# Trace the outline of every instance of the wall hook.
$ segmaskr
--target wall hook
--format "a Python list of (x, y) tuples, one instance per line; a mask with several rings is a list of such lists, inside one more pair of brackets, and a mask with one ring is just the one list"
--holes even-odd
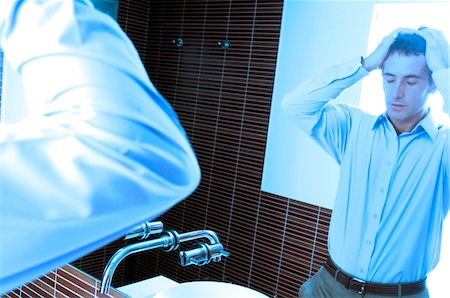
[(180, 48), (181, 47), (183, 46), (184, 42), (183, 38), (178, 38), (176, 39), (172, 39), (171, 42), (173, 44)]
[(221, 40), (223, 41), (219, 41), (217, 44), (223, 49), (228, 49), (230, 46), (231, 45), (229, 41), (227, 40)]

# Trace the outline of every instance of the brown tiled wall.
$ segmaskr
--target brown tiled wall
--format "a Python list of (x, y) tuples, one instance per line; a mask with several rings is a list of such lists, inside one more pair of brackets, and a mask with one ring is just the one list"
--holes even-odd
[(100, 282), (75, 268), (69, 265), (66, 265), (45, 275), (2, 296), (2, 298), (16, 298), (21, 297), (25, 298), (46, 297), (70, 298), (79, 297), (92, 298), (97, 297), (125, 298), (129, 297), (111, 288), (108, 295), (99, 294)]
[[(191, 196), (164, 215), (161, 219), (167, 228), (183, 231), (210, 229), (217, 232), (226, 248), (231, 252), (231, 257), (220, 263), (199, 268), (191, 267), (183, 268), (177, 265), (177, 253), (149, 252), (132, 257), (126, 262), (123, 282), (127, 283), (162, 274), (179, 281), (206, 279), (223, 280), (255, 288), (273, 297), (295, 297), (301, 283), (317, 270), (327, 255), (327, 234), (331, 211), (264, 192), (260, 190), (279, 39), (283, 1), (211, 1), (160, 1), (120, 1), (119, 22), (135, 43), (153, 82), (176, 110), (198, 156), (203, 175), (200, 186)], [(221, 49), (216, 42), (228, 39), (232, 46), (226, 50)], [(179, 37), (184, 38), (184, 46), (178, 49), (170, 41)]]

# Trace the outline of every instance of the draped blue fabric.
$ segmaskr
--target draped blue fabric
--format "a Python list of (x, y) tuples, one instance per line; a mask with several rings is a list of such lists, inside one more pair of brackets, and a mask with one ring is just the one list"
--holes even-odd
[(174, 111), (152, 84), (132, 43), (114, 20), (93, 8), (89, 1), (53, 0), (16, 1), (0, 0), (0, 44), (7, 60), (22, 78), (30, 116), (15, 125), (0, 124), (0, 293), (6, 292), (63, 264), (74, 260), (116, 239), (138, 223), (159, 216), (194, 191), (200, 181), (200, 171), (196, 157), (186, 135)]

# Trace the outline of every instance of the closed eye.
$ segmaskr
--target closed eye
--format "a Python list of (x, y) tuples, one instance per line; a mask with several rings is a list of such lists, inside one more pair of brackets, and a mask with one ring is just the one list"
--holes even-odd
[(390, 74), (384, 74), (383, 76), (386, 83), (390, 83), (388, 84), (394, 83), (396, 78), (394, 78), (396, 77)]

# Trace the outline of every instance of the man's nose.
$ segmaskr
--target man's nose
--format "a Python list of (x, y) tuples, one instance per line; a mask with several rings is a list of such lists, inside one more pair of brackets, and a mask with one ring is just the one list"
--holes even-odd
[(399, 99), (404, 97), (405, 93), (405, 87), (403, 83), (401, 82), (397, 84), (393, 87), (393, 94), (392, 94), (394, 98)]

